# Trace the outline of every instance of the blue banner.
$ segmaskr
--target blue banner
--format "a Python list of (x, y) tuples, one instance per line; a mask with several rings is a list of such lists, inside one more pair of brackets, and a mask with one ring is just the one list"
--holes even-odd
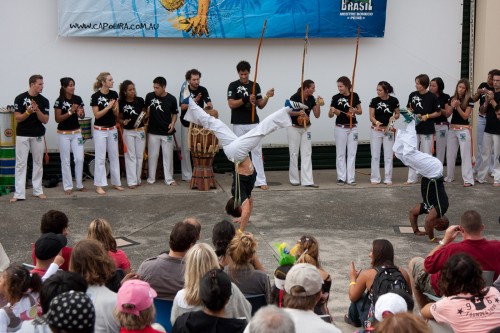
[(58, 0), (59, 36), (81, 36), (169, 38), (260, 38), (263, 23), (267, 18), (266, 38), (304, 38), (306, 25), (309, 25), (309, 38), (356, 37), (359, 25), (361, 37), (384, 37), (387, 0), (77, 0)]

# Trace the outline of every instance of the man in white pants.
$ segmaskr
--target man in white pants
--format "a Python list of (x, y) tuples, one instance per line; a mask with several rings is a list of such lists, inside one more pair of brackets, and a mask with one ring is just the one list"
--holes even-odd
[(172, 186), (177, 185), (173, 178), (173, 153), (175, 126), (178, 112), (177, 101), (175, 97), (166, 91), (167, 80), (162, 77), (158, 77), (153, 80), (153, 85), (154, 91), (147, 94), (145, 101), (146, 106), (149, 110), (148, 139), (148, 184), (152, 184), (155, 182), (157, 165), (160, 147), (162, 148), (164, 177), (165, 184)]
[(43, 77), (40, 75), (32, 75), (29, 79), (29, 90), (17, 96), (14, 103), (15, 113), (15, 118), (17, 122), (16, 133), (17, 133), (16, 142), (15, 192), (10, 202), (14, 202), (26, 199), (25, 190), (25, 186), (28, 157), (30, 150), (32, 154), (33, 166), (32, 176), (33, 196), (42, 199), (46, 198), (42, 187), (44, 142), (45, 129), (44, 125), (49, 121), (49, 101), (41, 95), (44, 86)]
[(264, 137), (280, 128), (288, 127), (292, 125), (291, 119), (289, 114), (292, 110), (307, 109), (308, 107), (300, 103), (288, 101), (285, 102), (285, 106), (267, 117), (252, 130), (239, 137), (229, 129), (224, 122), (209, 115), (194, 102), (192, 98), (189, 98), (189, 109), (185, 116), (185, 120), (190, 121), (214, 132), (223, 148), (224, 152), (229, 160), (235, 164), (235, 173), (233, 173), (232, 196), (229, 200), (226, 206), (227, 213), (237, 218), (235, 222), (240, 223), (239, 232), (243, 232), (250, 218), (253, 206), (253, 200), (251, 195), (256, 179), (257, 173), (251, 160), (248, 155), (261, 141)]
[[(255, 128), (259, 122), (259, 118), (255, 107), (254, 119), (252, 119), (252, 104), (261, 109), (266, 106), (268, 101), (274, 94), (274, 87), (267, 91), (263, 98), (259, 84), (255, 82), (255, 95), (252, 92), (254, 82), (249, 80), (249, 75), (251, 67), (247, 61), (240, 61), (236, 67), (240, 79), (230, 83), (228, 90), (228, 104), (231, 109), (231, 121), (235, 135), (240, 136)], [(262, 146), (260, 143), (251, 151), (253, 164), (257, 172), (257, 179), (254, 185), (264, 190), (269, 189), (265, 175), (264, 168), (262, 150)]]
[[(206, 88), (200, 85), (201, 72), (196, 69), (192, 69), (187, 71), (185, 77), (186, 81), (181, 89), (181, 102), (185, 88), (188, 91), (191, 97), (196, 103), (199, 106), (203, 109), (206, 103), (207, 110), (213, 108), (209, 94)], [(180, 105), (181, 111), (180, 119), (181, 123), (181, 134), (182, 158), (181, 162), (182, 180), (187, 182), (191, 181), (192, 175), (191, 157), (188, 143), (190, 122), (184, 120), (185, 113), (188, 110), (189, 104), (183, 104), (182, 101)]]

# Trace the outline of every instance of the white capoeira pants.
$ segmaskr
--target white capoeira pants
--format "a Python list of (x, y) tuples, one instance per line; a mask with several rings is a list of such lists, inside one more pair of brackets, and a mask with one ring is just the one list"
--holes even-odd
[[(311, 155), (312, 157), (312, 148), (311, 133), (308, 128), (298, 127), (288, 127), (287, 132), (290, 158), (289, 171), (289, 180), (291, 184), (305, 186), (314, 184), (313, 177)], [(299, 152), (300, 153), (301, 163), (300, 177), (299, 175), (298, 164)]]
[(377, 130), (373, 128), (371, 130), (371, 139), (370, 143), (371, 153), (371, 183), (381, 183), (380, 166), (380, 161), (381, 147), (383, 144), (384, 158), (384, 183), (388, 184), (392, 183), (393, 163), (393, 154), (394, 136), (394, 132), (390, 131), (386, 134), (382, 131)]
[(202, 109), (190, 98), (189, 101), (189, 109), (184, 118), (186, 120), (202, 126), (214, 132), (224, 150), (225, 155), (231, 162), (236, 163), (243, 161), (254, 148), (258, 146), (264, 137), (278, 129), (288, 127), (292, 125), (291, 119), (289, 115), (290, 108), (284, 107), (273, 113), (260, 122), (255, 128), (241, 136), (236, 136), (234, 132), (222, 121), (211, 116)]
[(478, 172), (478, 181), (484, 184), (489, 167), (488, 163), (483, 163), (486, 161), (488, 161), (493, 151), (494, 159), (494, 166), (493, 175), (495, 184), (500, 184), (500, 164), (499, 160), (500, 154), (500, 135), (492, 134), (486, 132), (484, 133), (482, 151), (481, 153), (483, 162), (480, 168)]
[[(355, 163), (358, 144), (358, 128), (354, 125), (350, 129), (349, 126), (341, 127), (337, 125), (335, 128), (334, 133), (336, 149), (336, 161), (337, 179), (349, 183), (355, 182)], [(347, 149), (347, 163), (346, 160), (346, 147)]]
[[(417, 143), (417, 147), (419, 147), (420, 152), (422, 152), (432, 156), (433, 142), (433, 135), (431, 134), (416, 134)], [(419, 180), (417, 174), (414, 169), (410, 168), (408, 174), (408, 178), (407, 182), (410, 183), (415, 183)]]
[(148, 134), (148, 177), (147, 182), (152, 185), (155, 181), (157, 166), (159, 155), (160, 146), (161, 145), (164, 176), (164, 180), (165, 184), (170, 185), (175, 182), (173, 178), (173, 154), (174, 140), (173, 135), (162, 135)]
[(404, 129), (398, 129), (396, 135), (395, 144), (394, 142), (393, 150), (397, 158), (399, 159), (414, 172), (419, 174), (429, 179), (442, 177), (443, 173), (443, 165), (438, 159), (429, 154), (417, 150), (417, 133), (416, 135), (414, 120)]
[[(257, 173), (257, 178), (255, 184), (256, 188), (263, 185), (267, 185), (267, 182), (264, 170), (264, 164), (262, 150), (262, 145), (260, 141), (255, 148), (251, 152), (251, 156), (252, 162)], [(247, 133), (253, 129), (257, 127), (258, 124), (243, 124), (245, 125), (238, 124), (234, 124), (233, 129), (234, 135), (241, 136)]]
[(192, 177), (191, 155), (188, 143), (189, 139), (189, 127), (185, 127), (185, 126), (181, 124), (181, 147), (182, 157), (181, 164), (182, 180), (186, 181), (190, 181)]
[(461, 161), (461, 167), (463, 182), (474, 185), (471, 151), (471, 133), (468, 128), (458, 129), (452, 129), (448, 132), (447, 155), (446, 153), (447, 167), (447, 175), (445, 179), (446, 182), (452, 182), (454, 179), (455, 163), (459, 147), (460, 147)]
[(94, 185), (100, 187), (108, 185), (107, 180), (107, 174), (105, 166), (106, 154), (107, 153), (110, 165), (111, 184), (114, 186), (121, 186), (120, 173), (118, 142), (118, 136), (117, 129), (115, 128), (108, 130), (99, 130), (94, 127), (93, 136), (95, 147), (95, 162)]
[(435, 130), (436, 152), (436, 157), (440, 160), (443, 165), (446, 154), (447, 145), (448, 143), (447, 138), (449, 134), (449, 129), (447, 124), (441, 124), (439, 125), (435, 124)]
[(36, 196), (43, 194), (42, 182), (43, 172), (44, 137), (32, 137), (16, 136), (16, 154), (15, 177), (15, 192), (13, 198), (20, 199), (26, 199), (26, 182), (27, 162), (29, 153), (31, 150), (33, 163), (32, 179), (33, 195)]
[(71, 169), (71, 157), (70, 153), (72, 150), (75, 167), (75, 171), (76, 189), (82, 189), (83, 187), (82, 181), (84, 157), (84, 142), (80, 131), (69, 131), (76, 133), (68, 134), (58, 134), (58, 141), (60, 153), (63, 187), (65, 191), (73, 189), (73, 185)]
[[(486, 117), (481, 115), (478, 115), (477, 120), (477, 134), (476, 138), (477, 150), (476, 163), (474, 171), (478, 173), (482, 163), (482, 151), (484, 132), (486, 124)], [(492, 175), (493, 174), (494, 166), (494, 157), (492, 153), (490, 160), (489, 167), (489, 171)]]
[(140, 128), (136, 129), (123, 129), (123, 138), (124, 142), (127, 147), (127, 152), (124, 157), (126, 170), (127, 182), (127, 186), (135, 186), (141, 184), (141, 176), (142, 172), (143, 160), (146, 140), (145, 135), (144, 128)]

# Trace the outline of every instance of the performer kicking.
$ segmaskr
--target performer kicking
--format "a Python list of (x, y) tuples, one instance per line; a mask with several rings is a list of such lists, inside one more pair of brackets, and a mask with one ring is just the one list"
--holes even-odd
[[(410, 223), (414, 233), (419, 236), (428, 235), (430, 241), (433, 242), (437, 241), (434, 235), (434, 229), (441, 231), (447, 229), (449, 222), (445, 214), (448, 208), (449, 204), (443, 181), (443, 166), (440, 160), (426, 153), (420, 152), (417, 148), (417, 136), (415, 128), (415, 119), (419, 119), (414, 115), (401, 111), (401, 113), (408, 123), (406, 129), (398, 129), (395, 142), (393, 148), (395, 155), (407, 166), (422, 176), (421, 187), (422, 203), (416, 205), (409, 213)], [(427, 214), (424, 227), (426, 232), (419, 231), (417, 222), (418, 216), (423, 214)]]
[(308, 107), (300, 103), (287, 100), (285, 102), (285, 106), (267, 117), (251, 130), (239, 137), (234, 134), (224, 122), (211, 116), (207, 113), (194, 102), (192, 98), (189, 98), (189, 103), (186, 99), (181, 103), (190, 105), (184, 119), (202, 126), (214, 132), (220, 143), (228, 159), (235, 164), (235, 170), (233, 171), (232, 196), (228, 201), (226, 205), (226, 212), (236, 218), (235, 222), (240, 224), (239, 232), (243, 232), (248, 224), (253, 207), (253, 199), (251, 195), (256, 180), (257, 174), (251, 159), (248, 154), (258, 145), (264, 137), (280, 128), (288, 127), (292, 125), (291, 119), (289, 113), (293, 110), (308, 109)]

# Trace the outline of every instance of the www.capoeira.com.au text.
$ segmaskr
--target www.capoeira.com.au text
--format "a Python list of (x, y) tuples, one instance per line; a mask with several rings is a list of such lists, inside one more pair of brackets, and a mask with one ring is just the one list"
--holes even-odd
[(139, 23), (135, 24), (123, 23), (108, 23), (103, 22), (99, 23), (69, 23), (71, 29), (84, 30), (116, 30), (114, 29), (121, 30), (139, 30), (143, 29), (148, 30), (158, 30), (160, 24), (148, 23)]

